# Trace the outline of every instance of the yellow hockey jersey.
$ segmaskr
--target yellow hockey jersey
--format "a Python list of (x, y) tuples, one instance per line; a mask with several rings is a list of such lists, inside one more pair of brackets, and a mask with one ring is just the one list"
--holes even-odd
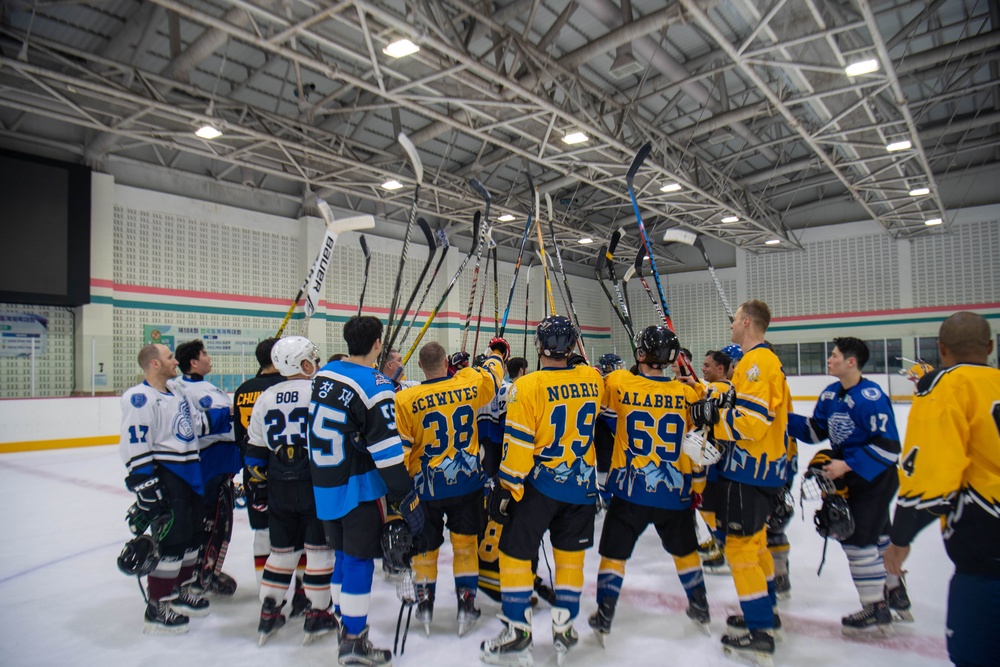
[(525, 479), (548, 497), (573, 504), (592, 504), (596, 497), (595, 452), (593, 446), (593, 434), (604, 391), (604, 382), (599, 372), (585, 365), (564, 368), (546, 368), (515, 380), (508, 394), (508, 408), (504, 439), (504, 452), (498, 476), (504, 487), (510, 490), (514, 499), (521, 500)]
[(790, 391), (779, 359), (767, 346), (760, 344), (747, 351), (736, 367), (732, 381), (736, 394), (736, 405), (722, 409), (719, 423), (713, 428), (716, 439), (731, 442), (717, 466), (720, 477), (756, 486), (777, 487), (785, 484), (788, 473), (787, 442), (786, 431), (791, 404)]
[(917, 393), (910, 411), (901, 459), (900, 486), (892, 534), (892, 542), (905, 547), (922, 528), (939, 516), (947, 515), (944, 534), (947, 551), (959, 572), (1000, 578), (1000, 370), (981, 365), (961, 364), (925, 375), (918, 384)]
[(680, 450), (685, 433), (690, 429), (689, 404), (699, 399), (698, 391), (685, 384), (666, 377), (634, 375), (625, 369), (611, 372), (605, 379), (605, 405), (616, 413), (617, 419), (613, 452), (607, 487), (612, 494), (637, 504), (665, 509), (680, 510), (690, 508), (692, 486), (697, 485), (699, 491), (704, 488), (704, 471), (694, 474), (691, 459)]
[(482, 368), (464, 368), (453, 376), (429, 380), (396, 393), (396, 425), (403, 443), (406, 465), (419, 498), (429, 500), (457, 497), (483, 488), (484, 480), (479, 461), (479, 442), (476, 412), (494, 399), (503, 377), (503, 363), (500, 355), (492, 354)]

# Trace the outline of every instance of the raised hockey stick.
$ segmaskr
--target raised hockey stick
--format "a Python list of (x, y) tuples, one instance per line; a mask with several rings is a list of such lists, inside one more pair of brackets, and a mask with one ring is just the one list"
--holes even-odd
[[(635, 193), (634, 184), (634, 179), (641, 166), (652, 150), (652, 144), (648, 141), (638, 151), (626, 175), (626, 183), (643, 243), (640, 252), (640, 257), (637, 261), (637, 273), (641, 267), (641, 250), (644, 249), (649, 258), (652, 273), (659, 297), (659, 305), (654, 301), (654, 307), (663, 321), (671, 331), (675, 331), (670, 315), (669, 308), (647, 232), (642, 217)], [(682, 353), (679, 361), (693, 377), (698, 378), (690, 362)], [(649, 286), (641, 275), (643, 286), (649, 291)]]
[(366, 289), (368, 280), (371, 261), (371, 254), (367, 244), (365, 236), (361, 234), (359, 241), (364, 257), (364, 264), (363, 277), (359, 300), (358, 311), (357, 316), (361, 315), (364, 302)]
[(546, 259), (545, 245), (542, 233), (540, 219), (536, 227), (538, 248), (536, 253), (539, 258), (543, 273), (545, 289), (548, 297), (549, 311), (549, 315), (554, 317), (557, 313), (548, 266)]
[[(479, 339), (482, 322), (482, 315), (487, 291), (486, 288), (490, 272), (489, 256), (487, 260), (484, 278), (484, 288), (481, 293), (481, 298), (477, 316), (477, 321), (473, 349), (474, 353), (479, 350)], [(496, 245), (492, 237), (492, 228), (487, 235), (489, 248), (488, 252), (495, 256), (496, 252)]]
[[(419, 200), (419, 195), (423, 179), (423, 165), (415, 147), (406, 134), (400, 132), (397, 137), (400, 145), (408, 155), (416, 176), (416, 182), (398, 266), (394, 289), (388, 316), (388, 321), (378, 366), (382, 367), (391, 348), (389, 340), (394, 329), (395, 312), (398, 305), (412, 228), (416, 220)], [(405, 313), (400, 316), (405, 319)]]
[(401, 337), (397, 343), (400, 347), (404, 344), (416, 321), (428, 295), (434, 284), (437, 276), (450, 248), (449, 240), (444, 230), (440, 229), (437, 232), (438, 246), (444, 249), (426, 285), (418, 305), (403, 332)]
[(529, 308), (530, 298), (530, 279), (531, 271), (534, 261), (534, 255), (529, 258), (529, 263), (526, 272), (526, 284), (525, 282), (526, 292), (525, 305), (523, 343), (522, 357), (526, 358), (527, 349), (528, 331)]
[(611, 281), (615, 289), (621, 310), (629, 324), (629, 329), (634, 331), (634, 327), (631, 318), (631, 312), (627, 300), (627, 295), (623, 290), (622, 286), (617, 279), (614, 262), (614, 254), (621, 239), (625, 234), (624, 228), (620, 228), (613, 233), (607, 249), (606, 257), (606, 264)]
[(412, 289), (407, 301), (400, 314), (400, 317), (395, 329), (389, 338), (389, 349), (391, 350), (395, 344), (419, 289), (430, 268), (437, 250), (436, 236), (425, 219), (421, 217), (417, 221), (418, 226), (424, 234), (429, 249), (427, 258), (420, 274)]
[(493, 295), (494, 317), (494, 336), (499, 336), (499, 328), (500, 324), (499, 315), (498, 284), (498, 250), (497, 245), (493, 243), (492, 253), (493, 269)]
[(524, 250), (534, 217), (536, 214), (539, 204), (539, 194), (535, 188), (529, 168), (525, 172), (528, 183), (529, 194), (533, 197), (522, 236), (518, 255), (514, 267), (510, 290), (508, 296), (506, 305), (497, 336), (503, 337), (508, 319), (519, 272), (523, 257)]
[(602, 246), (599, 250), (595, 267), (595, 276), (599, 285), (607, 298), (614, 312), (625, 329), (634, 352), (635, 354), (634, 332), (632, 328), (632, 324), (627, 313), (623, 314), (618, 304), (604, 283), (603, 269), (608, 260), (606, 259), (610, 254), (607, 250), (607, 246)]
[(482, 230), (484, 238), (480, 239), (473, 276), (462, 337), (461, 350), (467, 351), (468, 332), (471, 324), (472, 312), (478, 284), (478, 279), (482, 257), (487, 244), (485, 238), (492, 231), (492, 227), (489, 223), (489, 216), (491, 205), (491, 195), (482, 183), (476, 179), (470, 179), (469, 183), (471, 188), (484, 199), (485, 207)]
[(709, 271), (730, 322), (732, 323), (734, 319), (734, 315), (720, 281), (716, 273), (716, 270), (700, 238), (696, 233), (678, 228), (673, 228), (666, 231), (663, 238), (664, 242), (671, 242), (680, 243), (686, 245), (692, 245), (700, 251)]
[(629, 313), (629, 320), (633, 325), (634, 330), (634, 322), (632, 316), (633, 310), (630, 303), (630, 299), (628, 291), (628, 285), (631, 279), (635, 274), (635, 266), (629, 265), (625, 273), (619, 282), (621, 289), (621, 293), (627, 309)]
[(421, 329), (416, 339), (410, 347), (403, 359), (403, 366), (407, 363), (436, 316), (446, 301), (448, 296), (455, 285), (467, 264), (479, 246), (481, 246), (484, 240), (480, 232), (481, 213), (476, 211), (473, 222), (472, 246), (444, 291), (441, 298), (436, 306)]
[(305, 296), (304, 312), (307, 318), (312, 315), (319, 301), (319, 296), (329, 265), (338, 234), (353, 230), (368, 229), (375, 227), (374, 217), (369, 215), (351, 217), (334, 221), (331, 209), (324, 200), (317, 198), (318, 207), (326, 225), (326, 231), (317, 257), (279, 327), (275, 337), (280, 338), (288, 323), (300, 299)]
[(584, 358), (587, 358), (580, 319), (577, 313), (570, 289), (569, 282), (561, 256), (561, 252), (558, 245), (553, 217), (553, 210), (552, 199), (548, 192), (545, 195), (547, 204), (550, 233), (558, 266), (563, 282), (568, 309), (578, 329), (577, 346)]

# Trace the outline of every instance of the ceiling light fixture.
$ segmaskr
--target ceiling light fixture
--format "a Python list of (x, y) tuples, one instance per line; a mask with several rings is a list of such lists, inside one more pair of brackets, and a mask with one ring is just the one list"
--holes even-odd
[(510, 222), (515, 220), (515, 216), (514, 216), (510, 214), (505, 214), (500, 216), (496, 219), (500, 222)]
[(721, 222), (724, 223), (734, 223), (739, 221), (739, 218), (736, 216), (727, 216), (721, 218)]
[(941, 218), (933, 218), (925, 221), (924, 224), (927, 226), (934, 226), (939, 225), (943, 222)]
[(206, 124), (195, 131), (196, 136), (208, 140), (212, 140), (220, 137), (224, 134), (218, 129), (210, 124)]
[(908, 194), (912, 197), (916, 197), (921, 196), (928, 195), (930, 192), (929, 188), (925, 187), (915, 188), (910, 190)]
[(662, 187), (660, 189), (661, 192), (667, 193), (681, 191), (682, 187), (679, 183), (671, 182), (666, 184)]
[(400, 39), (383, 48), (383, 53), (394, 58), (402, 58), (413, 54), (419, 51), (419, 47), (408, 39)]
[(572, 145), (582, 143), (589, 141), (589, 137), (585, 133), (577, 131), (563, 136), (562, 141), (568, 145)]
[(393, 191), (402, 188), (403, 186), (398, 180), (393, 179), (383, 183), (381, 187), (387, 190)]
[(852, 77), (872, 73), (878, 71), (880, 68), (880, 62), (876, 59), (872, 58), (849, 64), (845, 69), (845, 75)]
[(777, 238), (773, 238), (775, 239), (770, 239), (766, 241), (765, 242), (766, 245), (773, 245), (780, 244), (781, 240)]
[(578, 241), (579, 244), (590, 244), (594, 242), (593, 238), (587, 237), (583, 237), (585, 238), (580, 238)]
[(901, 140), (890, 143), (886, 145), (886, 150), (889, 152), (896, 152), (911, 149), (912, 145), (911, 141), (907, 140)]

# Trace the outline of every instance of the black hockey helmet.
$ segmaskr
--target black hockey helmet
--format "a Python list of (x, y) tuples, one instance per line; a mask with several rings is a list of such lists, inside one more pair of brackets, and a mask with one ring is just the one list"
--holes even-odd
[(674, 333), (666, 325), (654, 325), (641, 330), (635, 337), (635, 342), (637, 354), (642, 363), (658, 369), (668, 366), (678, 358), (681, 349), (679, 341)]
[(838, 541), (843, 541), (851, 537), (855, 529), (855, 522), (851, 511), (846, 499), (838, 494), (829, 494), (824, 498), (822, 506), (814, 514), (814, 524), (819, 535), (825, 538), (829, 537)]
[(785, 529), (794, 514), (794, 501), (789, 487), (784, 487), (772, 500), (771, 510), (766, 523), (767, 530), (771, 533), (782, 533)]
[(612, 353), (608, 353), (601, 356), (598, 362), (602, 373), (607, 374), (619, 369), (623, 368), (623, 360), (619, 355)]
[(149, 535), (139, 535), (126, 543), (117, 559), (117, 564), (120, 571), (129, 576), (145, 576), (151, 573), (159, 563), (160, 556), (157, 544)]
[(543, 320), (536, 329), (535, 342), (536, 349), (539, 354), (551, 358), (566, 358), (571, 352), (578, 338), (578, 331), (569, 318), (560, 316), (550, 316)]
[(390, 574), (395, 575), (410, 569), (414, 546), (413, 537), (405, 521), (399, 520), (388, 520), (382, 527), (380, 537), (384, 564)]

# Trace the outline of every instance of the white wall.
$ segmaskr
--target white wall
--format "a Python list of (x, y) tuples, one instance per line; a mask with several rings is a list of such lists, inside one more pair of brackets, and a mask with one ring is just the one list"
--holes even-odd
[(4, 451), (4, 445), (10, 443), (38, 441), (67, 440), (96, 437), (108, 437), (116, 435), (121, 428), (120, 397), (107, 397), (88, 397), (21, 399), (0, 400), (0, 423), (4, 424), (0, 437), (0, 452)]

